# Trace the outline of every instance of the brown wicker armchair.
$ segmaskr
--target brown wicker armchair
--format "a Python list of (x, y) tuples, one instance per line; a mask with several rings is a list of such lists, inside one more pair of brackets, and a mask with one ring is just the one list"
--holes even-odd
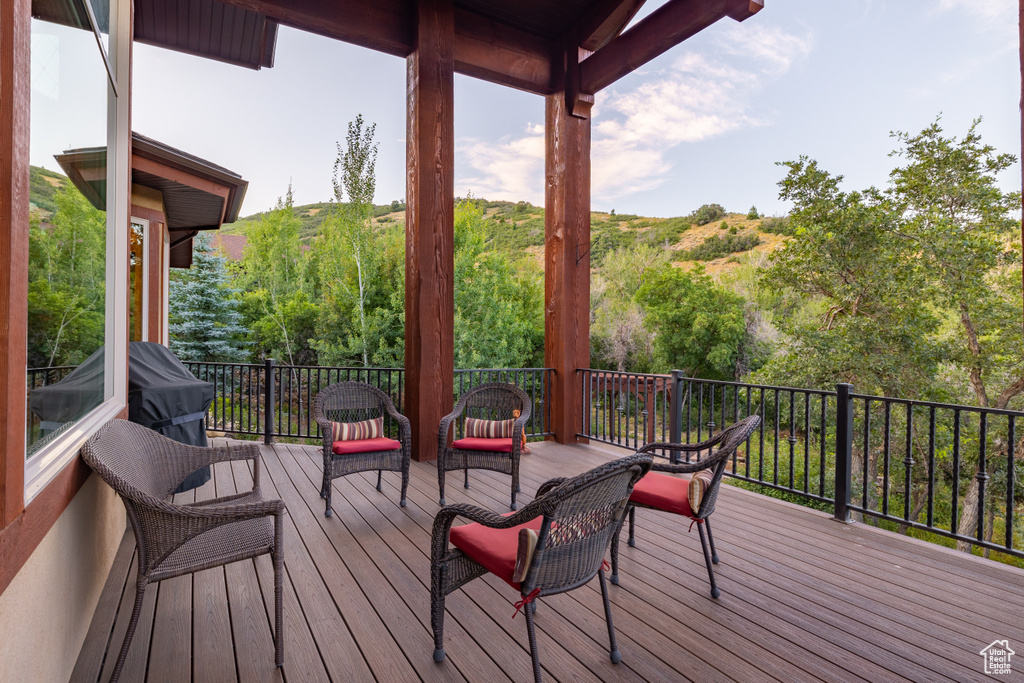
[[(518, 386), (501, 383), (485, 383), (466, 392), (459, 400), (451, 413), (443, 418), (439, 426), (439, 436), (437, 466), (440, 497), (439, 504), (445, 506), (445, 480), (447, 471), (464, 469), (464, 487), (469, 488), (469, 468), (484, 469), (512, 475), (510, 509), (517, 510), (516, 495), (520, 491), (519, 476), (524, 430), (532, 412), (532, 401)], [(514, 420), (511, 434), (501, 438), (475, 438), (466, 434), (466, 421), (456, 419), (463, 415), (470, 419), (500, 422)], [(458, 437), (449, 444), (449, 437), (453, 426)]]
[[(255, 443), (234, 447), (205, 448), (181, 444), (140, 425), (115, 419), (99, 430), (84, 446), (82, 455), (87, 464), (116, 491), (123, 501), (136, 538), (138, 561), (137, 589), (132, 615), (111, 679), (116, 682), (121, 672), (142, 608), (144, 592), (147, 584), (268, 553), (272, 554), (275, 582), (275, 663), (279, 668), (283, 663), (282, 599), (284, 502), (277, 500), (262, 500), (260, 488), (260, 450)], [(185, 506), (165, 501), (184, 479), (200, 468), (220, 461), (253, 460), (253, 490)]]
[[(552, 479), (540, 486), (535, 500), (518, 512), (503, 516), (468, 504), (457, 504), (443, 508), (435, 518), (432, 534), (431, 593), (431, 615), (435, 642), (434, 661), (441, 662), (445, 657), (443, 630), (446, 595), (470, 581), (490, 571), (520, 592), (522, 598), (516, 605), (516, 614), (524, 606), (535, 681), (542, 680), (534, 623), (534, 599), (568, 591), (586, 584), (597, 574), (600, 581), (610, 643), (610, 658), (614, 664), (621, 660), (616, 641), (604, 571), (604, 558), (612, 537), (621, 526), (632, 488), (651, 467), (652, 458), (645, 454), (635, 454), (606, 464), (570, 479)], [(463, 517), (475, 523), (452, 528), (455, 517)]]
[[(399, 413), (388, 395), (372, 385), (360, 382), (340, 382), (329, 386), (318, 393), (313, 403), (313, 416), (323, 436), (324, 471), (321, 494), (326, 503), (325, 516), (332, 517), (332, 479), (363, 471), (377, 470), (378, 475), (376, 488), (380, 492), (382, 471), (402, 472), (402, 480), (400, 506), (406, 506), (411, 450), (411, 432), (409, 420)], [(365, 438), (335, 441), (332, 435), (332, 423), (355, 423), (387, 417), (393, 419), (398, 427), (398, 440), (388, 438), (382, 433), (379, 438)]]
[[(697, 524), (710, 582), (712, 597), (719, 598), (720, 592), (716, 584), (712, 566), (719, 561), (715, 548), (709, 520), (715, 506), (722, 477), (730, 459), (740, 445), (747, 440), (760, 423), (760, 416), (751, 415), (727, 428), (711, 438), (697, 444), (665, 443), (650, 443), (640, 449), (639, 453), (665, 452), (686, 454), (687, 461), (693, 453), (699, 458), (695, 461), (680, 463), (655, 463), (648, 474), (636, 486), (629, 500), (629, 547), (635, 546), (635, 509), (639, 507), (665, 511), (685, 516)], [(612, 583), (618, 585), (618, 558), (619, 528), (612, 541)], [(661, 474), (689, 474), (702, 479), (699, 499), (691, 499), (691, 480)], [(699, 457), (706, 450), (707, 456)], [(710, 473), (698, 476), (699, 472)]]

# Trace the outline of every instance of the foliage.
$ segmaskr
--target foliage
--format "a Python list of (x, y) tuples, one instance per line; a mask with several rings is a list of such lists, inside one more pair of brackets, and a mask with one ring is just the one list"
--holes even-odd
[(756, 220), (760, 218), (760, 215), (757, 210), (756, 206), (752, 206), (748, 212), (747, 217), (748, 220)]
[(67, 183), (67, 177), (41, 167), (30, 166), (30, 195), (32, 204), (48, 214), (52, 214), (58, 210), (55, 198), (56, 193)]
[(637, 291), (657, 272), (668, 265), (671, 252), (639, 242), (631, 249), (621, 248), (605, 256), (592, 284), (592, 322), (591, 327), (592, 367), (607, 367), (620, 371), (648, 371), (652, 368), (654, 332), (645, 324), (646, 312), (636, 298)]
[(173, 271), (170, 283), (169, 319), (170, 349), (182, 360), (217, 362), (243, 362), (248, 356), (243, 338), (246, 332), (233, 290), (229, 284), (229, 277), (224, 258), (213, 251), (209, 233), (200, 233), (193, 241), (193, 262), (191, 268)]
[(462, 202), (455, 209), (455, 271), (454, 352), (455, 368), (472, 368), (526, 367), (543, 364), (543, 286), (538, 268), (526, 259), (514, 264), (507, 255), (487, 250), (482, 212), (473, 202)]
[(759, 226), (759, 230), (766, 233), (793, 236), (794, 230), (790, 225), (789, 217), (776, 217), (766, 217), (762, 218)]
[(693, 222), (697, 225), (705, 225), (726, 215), (725, 209), (720, 204), (705, 204), (693, 213)]
[(648, 323), (655, 334), (654, 343), (656, 362), (660, 370), (681, 369), (687, 376), (711, 379), (734, 379), (737, 355), (746, 331), (741, 298), (717, 285), (699, 268), (690, 273), (666, 265), (639, 289), (638, 300), (646, 309)]
[(53, 214), (48, 224), (33, 218), (30, 224), (28, 310), (28, 363), (30, 367), (48, 367), (56, 365), (77, 365), (103, 344), (105, 328), (106, 221), (104, 213), (94, 208), (70, 182), (65, 182), (52, 195)]
[(741, 235), (735, 235), (730, 233), (725, 236), (715, 235), (708, 236), (703, 243), (685, 253), (685, 259), (701, 261), (710, 261), (734, 253), (748, 251), (761, 244), (760, 238), (754, 232)]

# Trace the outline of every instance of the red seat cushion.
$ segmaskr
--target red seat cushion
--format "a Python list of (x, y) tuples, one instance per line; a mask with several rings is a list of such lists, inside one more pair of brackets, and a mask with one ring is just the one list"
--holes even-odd
[(544, 517), (538, 517), (528, 523), (505, 529), (494, 529), (475, 523), (454, 527), (450, 530), (450, 539), (452, 544), (481, 565), (517, 590), (521, 587), (520, 583), (512, 580), (515, 568), (518, 550), (520, 529), (528, 528), (539, 532)]
[(512, 449), (512, 438), (489, 438), (467, 437), (453, 442), (454, 449), (499, 452), (511, 453)]
[(348, 454), (395, 450), (403, 448), (401, 442), (389, 438), (379, 437), (379, 438), (356, 440), (333, 441), (333, 453), (338, 454)]
[(661, 510), (694, 518), (694, 514), (691, 508), (689, 500), (689, 480), (656, 472), (649, 472), (636, 484), (630, 497), (630, 501)]

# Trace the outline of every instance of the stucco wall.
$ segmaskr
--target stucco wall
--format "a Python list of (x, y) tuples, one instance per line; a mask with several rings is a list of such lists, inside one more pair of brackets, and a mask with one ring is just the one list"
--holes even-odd
[(124, 507), (112, 490), (93, 474), (87, 481), (0, 598), (0, 681), (21, 681), (65, 683), (72, 672), (115, 553), (125, 530)]

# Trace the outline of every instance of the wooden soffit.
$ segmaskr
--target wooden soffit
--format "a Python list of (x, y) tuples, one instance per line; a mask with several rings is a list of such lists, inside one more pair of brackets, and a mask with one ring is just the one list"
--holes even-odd
[[(455, 0), (455, 72), (546, 96), (566, 87), (567, 78), (587, 98), (706, 27), (728, 16), (740, 22), (763, 8), (763, 0), (670, 0), (628, 30), (624, 30), (645, 0)], [(416, 0), (223, 0), (229, 4), (263, 16), (279, 23), (401, 57), (407, 57), (413, 49)], [(167, 3), (186, 3), (190, 0), (158, 0)]]

